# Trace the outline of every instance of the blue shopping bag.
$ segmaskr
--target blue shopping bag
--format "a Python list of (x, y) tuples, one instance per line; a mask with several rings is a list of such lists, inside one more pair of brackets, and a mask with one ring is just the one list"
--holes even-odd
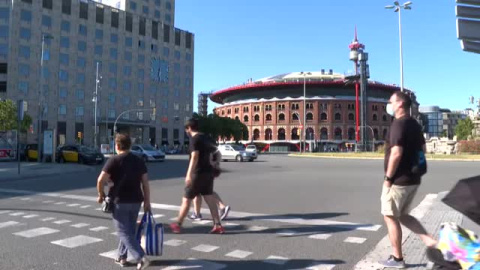
[(164, 231), (163, 224), (159, 223), (159, 224), (156, 223), (151, 212), (145, 212), (141, 221), (138, 227), (136, 237), (140, 243), (146, 255), (153, 256), (161, 256), (163, 253), (163, 241)]

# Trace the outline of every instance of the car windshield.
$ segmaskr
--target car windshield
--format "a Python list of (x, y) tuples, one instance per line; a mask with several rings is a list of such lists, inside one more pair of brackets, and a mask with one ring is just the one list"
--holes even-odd
[(141, 147), (146, 151), (156, 151), (156, 149), (149, 145), (142, 145)]
[(232, 147), (233, 148), (237, 151), (243, 151), (246, 149), (242, 146), (236, 145), (231, 145)]
[(79, 149), (80, 152), (85, 153), (96, 153), (96, 150), (93, 148), (88, 147), (84, 146), (80, 146)]

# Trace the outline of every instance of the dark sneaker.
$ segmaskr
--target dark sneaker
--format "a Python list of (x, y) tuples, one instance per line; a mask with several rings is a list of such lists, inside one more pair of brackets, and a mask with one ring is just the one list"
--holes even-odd
[(227, 218), (228, 215), (231, 208), (231, 207), (227, 205), (223, 210), (222, 208), (220, 215), (220, 219), (223, 220), (226, 218)]
[(220, 225), (215, 225), (211, 231), (210, 230), (210, 234), (223, 234), (225, 233), (225, 229)]
[(174, 222), (176, 223), (171, 223), (170, 225), (170, 229), (171, 229), (173, 233), (178, 234), (182, 233), (181, 232), (181, 227), (178, 223)]
[(200, 214), (196, 215), (198, 214), (193, 213), (187, 217), (191, 220), (200, 221), (202, 220), (202, 215)]
[(115, 258), (115, 263), (121, 266), (122, 267), (126, 267), (128, 264), (127, 260), (124, 258), (117, 258), (116, 260)]
[(400, 261), (395, 261), (394, 257), (392, 254), (387, 260), (379, 261), (379, 264), (386, 268), (397, 268), (399, 269), (406, 268), (404, 260)]
[(139, 263), (137, 264), (137, 268), (135, 269), (140, 270), (141, 270), (145, 269), (150, 266), (150, 261), (144, 257), (143, 257)]

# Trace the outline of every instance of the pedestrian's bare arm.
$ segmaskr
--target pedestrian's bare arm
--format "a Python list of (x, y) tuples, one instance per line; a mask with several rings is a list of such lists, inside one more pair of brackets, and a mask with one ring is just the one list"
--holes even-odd
[(149, 211), (151, 210), (150, 201), (151, 203), (150, 196), (150, 188), (148, 178), (148, 174), (146, 173), (142, 175), (142, 187), (144, 198), (144, 209), (145, 211)]
[(102, 171), (98, 177), (97, 182), (98, 202), (101, 203), (105, 198), (104, 185), (105, 187), (106, 182), (110, 179), (110, 175), (104, 171)]
[(185, 179), (187, 187), (189, 184), (190, 186), (193, 177), (193, 173), (195, 172), (198, 162), (199, 158), (199, 151), (194, 151), (191, 153), (191, 157), (188, 170), (187, 171), (186, 179)]
[[(386, 177), (390, 178), (393, 177), (397, 169), (401, 159), (403, 152), (403, 147), (399, 146), (392, 146), (388, 164), (386, 173)], [(389, 181), (385, 181), (387, 186), (389, 187), (393, 184)]]

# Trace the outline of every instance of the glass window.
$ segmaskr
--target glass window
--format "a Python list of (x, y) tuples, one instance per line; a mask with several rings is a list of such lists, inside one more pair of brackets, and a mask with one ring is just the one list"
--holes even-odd
[(128, 47), (132, 47), (133, 43), (132, 38), (130, 37), (126, 37), (125, 40), (125, 46)]
[(68, 72), (65, 70), (60, 70), (59, 73), (59, 77), (60, 81), (68, 81)]
[(125, 60), (130, 61), (132, 60), (132, 53), (130, 52), (125, 52), (124, 57)]
[(42, 17), (42, 25), (48, 28), (50, 28), (52, 24), (52, 20), (50, 16), (44, 15)]
[(100, 6), (96, 6), (96, 22), (100, 24), (103, 24), (104, 22), (104, 8)]
[(126, 15), (126, 23), (125, 27), (126, 31), (131, 32), (133, 31), (133, 18), (132, 14), (131, 14), (127, 12)]
[(60, 59), (60, 64), (63, 65), (68, 66), (69, 64), (69, 56), (68, 54), (60, 53), (59, 57)]
[(0, 25), (0, 38), (8, 38), (9, 34), (9, 29), (7, 25)]
[(164, 38), (164, 42), (165, 42), (169, 43), (170, 39), (170, 26), (168, 25), (163, 25), (164, 35), (163, 34)]
[(109, 72), (114, 73), (112, 74), (117, 74), (117, 65), (114, 63), (110, 63), (109, 66)]
[(111, 38), (110, 39), (111, 43), (116, 43), (114, 44), (118, 43), (118, 35), (116, 34), (111, 34)]
[(86, 59), (83, 57), (78, 57), (77, 60), (77, 67), (84, 68), (86, 67)]
[(116, 118), (116, 113), (114, 109), (110, 109), (109, 112), (109, 118), (113, 118), (112, 119)]
[(138, 47), (141, 49), (145, 49), (145, 41), (139, 40), (138, 43)]
[(116, 99), (115, 93), (110, 93), (109, 96), (109, 102), (112, 104), (114, 104)]
[(192, 58), (190, 53), (187, 53), (185, 58), (186, 58), (187, 61), (191, 61), (191, 57)]
[(131, 66), (124, 66), (123, 73), (125, 76), (130, 76), (131, 74)]
[(82, 1), (80, 1), (80, 4), (79, 17), (82, 19), (88, 20), (88, 3), (86, 3)]
[(9, 8), (0, 8), (0, 20), (7, 21), (9, 21), (9, 17), (10, 11), (9, 13)]
[(69, 33), (70, 31), (70, 22), (68, 21), (62, 20), (61, 25), (61, 31), (63, 31)]
[(31, 22), (32, 18), (32, 13), (30, 11), (24, 10), (22, 8), (20, 15), (21, 20), (27, 22)]
[(96, 45), (95, 48), (95, 53), (96, 55), (100, 55), (100, 57), (103, 53), (103, 46), (101, 45)]
[(155, 0), (155, 4), (158, 6), (160, 6), (161, 2), (161, 0)]
[(161, 15), (161, 14), (159, 10), (155, 10), (154, 13), (155, 18), (160, 19)]
[(179, 63), (175, 63), (174, 66), (174, 71), (176, 72), (180, 72), (180, 64)]
[(87, 36), (87, 26), (82, 24), (79, 24), (79, 28), (78, 32), (80, 35)]
[(83, 116), (84, 114), (84, 107), (82, 106), (78, 106), (80, 107), (76, 107), (76, 116)]
[(116, 78), (110, 78), (109, 81), (109, 87), (112, 89), (116, 89), (117, 87), (117, 85)]
[(113, 59), (117, 59), (117, 49), (115, 48), (110, 48), (110, 57)]
[(129, 81), (125, 81), (124, 84), (124, 90), (131, 90), (131, 82)]
[(78, 46), (77, 46), (79, 51), (81, 51), (85, 52), (86, 50), (86, 42), (84, 41), (78, 41)]
[(139, 69), (138, 72), (138, 79), (140, 80), (144, 80), (144, 72), (145, 74), (144, 69)]
[(28, 92), (29, 86), (28, 82), (24, 81), (19, 81), (18, 85), (18, 89), (19, 91), (24, 93), (25, 94), (29, 93)]
[(149, 14), (149, 8), (147, 6), (143, 6), (143, 13), (147, 15)]
[(53, 7), (53, 3), (52, 1), (54, 0), (43, 0), (43, 8), (52, 9)]
[(181, 56), (180, 51), (176, 50), (175, 51), (174, 56), (176, 60), (180, 60)]
[(168, 47), (164, 47), (163, 51), (163, 55), (166, 57), (170, 56), (169, 55), (170, 50), (169, 49)]
[(138, 100), (137, 105), (141, 107), (143, 107), (144, 106), (144, 102), (143, 98), (140, 97)]
[(71, 0), (62, 0), (62, 13), (69, 15), (71, 14)]
[(19, 53), (20, 57), (27, 59), (30, 59), (30, 47), (26, 46), (21, 46), (23, 45), (19, 46)]
[(43, 56), (44, 56), (44, 60), (50, 60), (50, 53), (49, 49), (44, 49)]
[(62, 98), (66, 98), (68, 93), (67, 89), (64, 87), (63, 87), (59, 89), (59, 97)]
[(143, 63), (141, 64), (145, 63), (145, 55), (141, 54), (139, 54), (138, 57), (138, 63)]
[(66, 105), (59, 105), (58, 114), (61, 115), (66, 115)]
[(77, 81), (75, 81), (79, 84), (84, 84), (85, 82), (85, 74), (83, 73), (78, 73), (77, 76)]
[(167, 10), (171, 10), (172, 8), (172, 6), (170, 2), (168, 1), (167, 0), (166, 5)]
[[(25, 28), (21, 27), (20, 28), (20, 38), (26, 40), (30, 40), (31, 36), (31, 32), (30, 29)], [(8, 33), (8, 27), (7, 29), (7, 35)]]
[(4, 56), (8, 56), (8, 45), (6, 44), (1, 44), (0, 42), (0, 55)]
[(30, 68), (28, 64), (19, 64), (19, 73), (24, 76), (29, 76), (30, 72)]
[(130, 2), (130, 8), (135, 11), (137, 8), (137, 4), (135, 2), (131, 1)]
[(169, 23), (171, 23), (171, 15), (170, 14), (166, 14), (165, 17), (165, 21)]
[(151, 51), (156, 54), (158, 51), (158, 46), (156, 44), (152, 44), (151, 47)]
[(138, 86), (138, 91), (140, 92), (144, 92), (144, 83), (139, 83)]
[(67, 37), (61, 37), (60, 40), (60, 47), (63, 48), (69, 48), (70, 46), (69, 42), (69, 38)]
[(115, 10), (112, 10), (111, 15), (111, 27), (118, 28), (119, 26), (119, 12)]
[(123, 96), (123, 104), (125, 105), (129, 105), (130, 103), (130, 97), (125, 96), (124, 98)]
[(103, 39), (103, 30), (99, 29), (96, 29), (95, 31), (95, 35), (96, 39), (100, 39), (99, 40)]
[(76, 89), (76, 94), (75, 94), (77, 99), (82, 100), (84, 100), (85, 95), (84, 94), (84, 90), (80, 89), (78, 89), (77, 91)]

